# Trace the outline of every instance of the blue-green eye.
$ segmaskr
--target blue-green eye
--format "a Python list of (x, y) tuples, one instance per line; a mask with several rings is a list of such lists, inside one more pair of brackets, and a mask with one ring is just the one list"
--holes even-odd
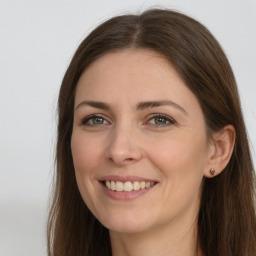
[(158, 126), (167, 126), (175, 124), (175, 121), (171, 118), (163, 114), (154, 114), (152, 118), (150, 119), (148, 123)]
[(108, 124), (108, 120), (107, 122), (101, 115), (97, 115), (93, 114), (95, 115), (91, 115), (87, 117), (82, 120), (82, 125), (92, 126), (97, 125), (103, 125)]
[[(175, 124), (175, 121), (171, 118), (163, 114), (155, 114), (149, 119), (148, 123), (159, 127), (160, 126), (164, 127), (165, 126), (169, 126)], [(106, 125), (110, 123), (101, 115), (95, 114), (94, 114), (84, 118), (81, 123), (81, 125), (89, 126)]]

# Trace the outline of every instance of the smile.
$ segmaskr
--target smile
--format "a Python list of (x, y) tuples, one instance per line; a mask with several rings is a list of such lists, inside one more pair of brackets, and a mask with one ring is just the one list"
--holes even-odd
[(104, 181), (103, 183), (107, 189), (108, 188), (110, 190), (120, 192), (129, 192), (136, 191), (152, 187), (153, 186), (157, 183), (156, 182), (148, 181), (128, 181), (124, 182), (120, 181)]

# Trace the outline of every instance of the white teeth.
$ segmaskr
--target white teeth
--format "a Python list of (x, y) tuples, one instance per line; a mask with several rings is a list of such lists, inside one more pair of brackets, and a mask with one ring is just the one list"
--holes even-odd
[(111, 181), (111, 190), (113, 190), (113, 192), (116, 188), (116, 183), (113, 181)]
[(124, 183), (124, 191), (129, 192), (133, 190), (133, 186), (132, 182), (128, 181)]
[(134, 182), (133, 183), (133, 189), (136, 191), (140, 189), (140, 182), (136, 181)]
[(116, 191), (123, 191), (124, 185), (122, 182), (118, 181), (116, 183)]
[(105, 183), (107, 188), (110, 189), (111, 189), (111, 185), (110, 181), (106, 181), (106, 183)]
[(105, 181), (105, 186), (109, 189), (114, 191), (123, 192), (123, 191), (130, 192), (134, 190), (135, 191), (139, 191), (137, 190), (148, 188), (156, 184), (155, 182), (150, 182), (140, 181), (142, 182), (137, 181), (131, 182), (132, 181), (127, 181), (124, 183), (120, 181)]

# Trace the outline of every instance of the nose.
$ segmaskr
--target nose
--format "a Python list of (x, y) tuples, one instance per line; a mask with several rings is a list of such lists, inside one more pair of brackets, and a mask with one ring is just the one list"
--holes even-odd
[(127, 128), (116, 128), (116, 129), (112, 131), (106, 151), (106, 158), (113, 163), (118, 166), (123, 166), (134, 163), (138, 161), (142, 158), (142, 152), (141, 145), (139, 145), (138, 135), (137, 137), (134, 130), (134, 129), (126, 127)]

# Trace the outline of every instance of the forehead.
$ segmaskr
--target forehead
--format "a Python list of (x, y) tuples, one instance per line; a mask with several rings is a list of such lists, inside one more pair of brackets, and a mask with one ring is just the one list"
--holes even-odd
[(138, 101), (163, 100), (172, 100), (188, 108), (195, 103), (198, 107), (198, 102), (194, 94), (190, 91), (169, 61), (168, 61), (160, 54), (150, 50), (138, 50), (128, 49), (106, 54), (95, 61), (84, 71), (79, 80), (77, 85), (75, 102), (86, 100), (95, 100), (116, 103), (127, 103), (135, 105)]
[[(101, 77), (117, 79), (119, 74), (123, 76), (126, 74), (127, 76), (132, 75), (137, 77), (135, 78), (142, 77), (146, 78), (149, 76), (159, 76), (163, 71), (171, 73), (174, 69), (164, 56), (152, 50), (142, 49), (123, 49), (105, 54), (97, 59), (88, 66), (82, 74), (78, 83), (82, 80), (89, 80), (92, 76), (97, 76), (99, 80)], [(144, 75), (148, 75), (145, 77)]]

